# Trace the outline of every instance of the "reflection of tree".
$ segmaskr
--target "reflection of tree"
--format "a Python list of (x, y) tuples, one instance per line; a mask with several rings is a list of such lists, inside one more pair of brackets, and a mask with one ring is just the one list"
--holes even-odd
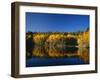
[(70, 56), (68, 55), (73, 56), (73, 54), (77, 54), (77, 50), (79, 50), (75, 47), (71, 47), (59, 48), (55, 47), (57, 48), (53, 47), (50, 47), (48, 51), (48, 55), (51, 57), (66, 57)]
[(46, 57), (47, 55), (47, 54), (43, 46), (41, 46), (35, 45), (33, 49), (32, 50), (32, 56), (39, 57)]
[(82, 58), (80, 59), (84, 60), (85, 63), (89, 63), (89, 50), (86, 48), (79, 48), (78, 52), (79, 58)]
[(37, 45), (36, 47), (35, 45), (32, 51), (32, 56), (39, 57), (66, 57), (70, 56), (68, 55), (73, 56), (74, 53), (76, 56), (78, 48), (74, 47), (67, 47), (63, 48), (62, 46), (62, 48), (60, 47), (50, 46), (47, 48), (48, 47), (44, 48), (44, 46), (41, 46)]

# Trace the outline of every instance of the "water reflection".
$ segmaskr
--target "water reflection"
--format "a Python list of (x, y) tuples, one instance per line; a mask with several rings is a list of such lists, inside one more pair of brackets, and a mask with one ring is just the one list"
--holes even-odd
[(85, 48), (79, 48), (78, 53), (77, 53), (80, 59), (81, 57), (82, 61), (83, 59), (85, 63), (89, 63), (89, 49)]
[(45, 58), (77, 58), (83, 60), (81, 61), (85, 61), (83, 62), (87, 64), (88, 62), (89, 64), (89, 49), (85, 48), (81, 48), (69, 46), (70, 47), (66, 46), (60, 47), (55, 46), (57, 47), (53, 46), (46, 47), (44, 46), (36, 45), (32, 48), (33, 49), (29, 51), (31, 52), (27, 51), (27, 55), (26, 55), (28, 59), (33, 58), (31, 57), (36, 57), (40, 58), (38, 57), (42, 58), (40, 57)]

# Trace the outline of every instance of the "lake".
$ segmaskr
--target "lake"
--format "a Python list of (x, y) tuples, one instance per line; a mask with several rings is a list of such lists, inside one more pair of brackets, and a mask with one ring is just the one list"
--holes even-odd
[(26, 59), (26, 67), (34, 67), (49, 66), (53, 66), (68, 65), (76, 65), (89, 64), (89, 49), (87, 48), (82, 48), (74, 47), (70, 46), (72, 47), (67, 47), (63, 46), (62, 48), (62, 46), (56, 47), (52, 47), (54, 46), (48, 47), (50, 48), (43, 46), (33, 46), (35, 47), (30, 50), (25, 52), (27, 52)]

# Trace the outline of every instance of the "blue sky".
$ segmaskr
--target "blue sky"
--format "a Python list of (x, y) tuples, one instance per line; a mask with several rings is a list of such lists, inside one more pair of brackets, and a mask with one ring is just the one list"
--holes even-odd
[(26, 12), (26, 32), (30, 31), (33, 32), (73, 32), (82, 31), (86, 30), (89, 26), (89, 15), (75, 15), (71, 14), (73, 15), (69, 14), (58, 14), (44, 13), (36, 13)]

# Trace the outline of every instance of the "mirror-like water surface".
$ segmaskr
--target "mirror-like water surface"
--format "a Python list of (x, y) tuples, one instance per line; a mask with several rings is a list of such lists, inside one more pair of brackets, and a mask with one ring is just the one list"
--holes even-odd
[(29, 56), (26, 60), (26, 67), (32, 67), (39, 66), (37, 67), (42, 66), (49, 66), (64, 65), (74, 65), (85, 64), (89, 64), (89, 49), (87, 48), (82, 48), (70, 46), (48, 46), (50, 47), (45, 46), (47, 47), (43, 46), (35, 45), (33, 48), (28, 51), (27, 52), (27, 56)]

